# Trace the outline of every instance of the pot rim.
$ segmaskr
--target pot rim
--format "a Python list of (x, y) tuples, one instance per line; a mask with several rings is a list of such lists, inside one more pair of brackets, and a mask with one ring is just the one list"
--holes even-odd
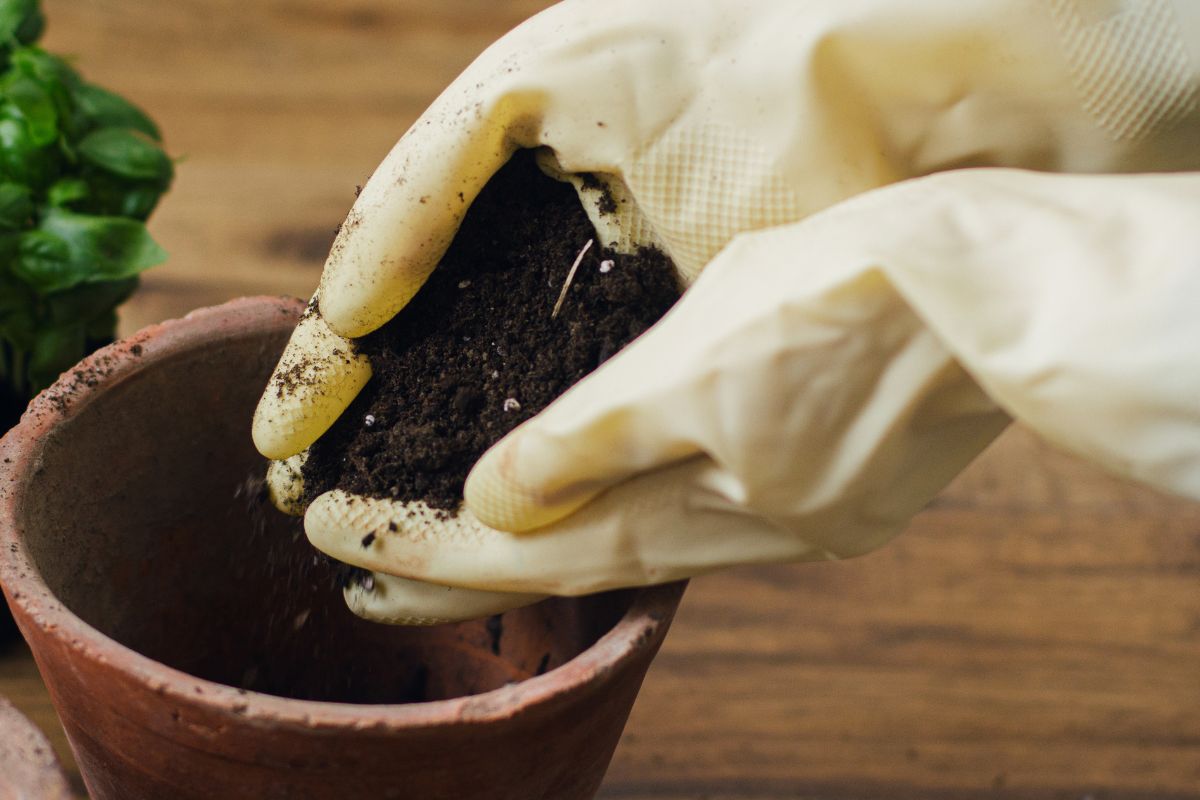
[(487, 692), (450, 699), (404, 704), (356, 704), (292, 699), (233, 687), (197, 677), (154, 660), (114, 640), (89, 625), (64, 606), (44, 582), (18, 531), (17, 509), (23, 492), (38, 464), (43, 436), (84, 409), (92, 399), (126, 380), (154, 362), (148, 356), (163, 358), (197, 347), (214, 331), (233, 330), (244, 336), (292, 327), (307, 304), (296, 298), (259, 296), (240, 298), (150, 326), (87, 357), (34, 399), (19, 423), (0, 439), (0, 582), (11, 604), (21, 610), (24, 621), (101, 668), (122, 672), (151, 692), (224, 712), (248, 722), (265, 722), (304, 729), (374, 729), (386, 731), (453, 724), (482, 723), (508, 718), (602, 681), (645, 647), (658, 647), (686, 586), (686, 581), (638, 589), (629, 608), (612, 628), (579, 655), (545, 674)]

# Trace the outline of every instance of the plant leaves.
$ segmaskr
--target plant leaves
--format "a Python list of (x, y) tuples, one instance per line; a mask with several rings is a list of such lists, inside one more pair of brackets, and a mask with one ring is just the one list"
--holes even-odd
[(64, 207), (71, 203), (89, 197), (89, 188), (85, 180), (77, 178), (62, 178), (53, 184), (47, 191), (47, 200), (52, 206)]
[(28, 227), (33, 215), (33, 205), (29, 189), (25, 185), (8, 182), (0, 183), (0, 231), (18, 231)]
[(24, 47), (14, 52), (11, 58), (12, 66), (20, 72), (39, 81), (46, 87), (59, 86), (69, 89), (74, 89), (82, 82), (75, 69), (63, 59), (47, 52), (39, 47)]
[(57, 159), (53, 145), (39, 147), (31, 138), (25, 121), (19, 118), (5, 117), (0, 113), (0, 177), (5, 177), (9, 180), (27, 185), (36, 190), (48, 184), (54, 177), (58, 169)]
[(15, 40), (25, 45), (36, 40), (42, 33), (45, 21), (40, 9), (38, 0), (1, 0), (0, 5), (0, 41), (7, 42)]
[(45, 292), (78, 284), (81, 280), (75, 280), (71, 270), (69, 249), (65, 241), (55, 235), (39, 230), (33, 230), (20, 235), (17, 256), (12, 266), (12, 273), (38, 292)]
[(77, 201), (72, 207), (75, 211), (105, 216), (124, 216), (145, 221), (155, 206), (166, 188), (152, 182), (134, 181), (94, 168), (88, 168), (81, 173), (89, 189), (87, 198)]
[(160, 130), (140, 108), (114, 93), (84, 81), (70, 63), (33, 45), (45, 26), (39, 0), (0, 0), (0, 396), (12, 396), (22, 403), (93, 348), (113, 338), (116, 323), (115, 308), (137, 288), (139, 272), (164, 260), (165, 252), (150, 237), (143, 223), (173, 180), (174, 166), (159, 144)]
[(129, 130), (109, 127), (100, 129), (91, 133), (78, 143), (77, 150), (82, 159), (102, 169), (124, 177), (161, 183), (165, 187), (173, 178), (173, 166), (169, 158), (155, 143)]
[(60, 208), (48, 208), (37, 230), (22, 234), (14, 273), (42, 295), (71, 288), (80, 284), (112, 281), (130, 277), (165, 260), (167, 254), (150, 236), (141, 222), (119, 217), (100, 217), (78, 214)]
[(112, 309), (88, 322), (85, 331), (86, 343), (88, 352), (110, 344), (115, 340), (118, 318), (115, 310)]
[(136, 130), (156, 141), (161, 141), (161, 135), (158, 127), (141, 109), (118, 95), (93, 84), (82, 83), (73, 89), (73, 96), (81, 112), (94, 128), (124, 128)]
[(0, 338), (11, 342), (16, 348), (24, 350), (32, 346), (36, 326), (34, 314), (36, 299), (29, 287), (14, 276), (7, 275), (0, 268)]
[(52, 384), (62, 373), (69, 369), (85, 355), (85, 326), (81, 324), (74, 324), (63, 327), (47, 328), (39, 330), (33, 346), (27, 370), (31, 393), (38, 392)]
[(115, 281), (79, 285), (71, 289), (50, 294), (44, 298), (50, 326), (59, 327), (77, 322), (86, 326), (97, 320), (104, 321), (107, 314), (126, 300), (138, 286), (139, 279), (135, 276)]
[(19, 117), (24, 120), (27, 127), (29, 141), (37, 148), (56, 141), (58, 134), (58, 116), (53, 99), (38, 81), (17, 74), (4, 82), (2, 95)]

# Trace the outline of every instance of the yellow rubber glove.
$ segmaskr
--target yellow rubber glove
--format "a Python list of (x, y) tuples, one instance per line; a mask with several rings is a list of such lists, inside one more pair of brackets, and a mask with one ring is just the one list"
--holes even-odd
[(1007, 170), (969, 170), (943, 174), (877, 190), (800, 223), (741, 236), (721, 253), (665, 320), (490, 450), (470, 473), (465, 494), (470, 512), (447, 524), (445, 536), (428, 537), (419, 526), (402, 526), (368, 556), (361, 555), (360, 534), (398, 520), (391, 502), (359, 499), (348, 516), (338, 492), (320, 497), (307, 512), (307, 532), (318, 548), (377, 570), (428, 581), (498, 590), (571, 594), (677, 579), (733, 564), (852, 557), (888, 540), (1007, 424), (1009, 413), (1054, 443), (1122, 475), (1200, 500), (1200, 317), (1193, 306), (1200, 289), (1200, 176), (1066, 176)]
[[(1189, 53), (1200, 41), (1200, 13), (1191, 3), (1156, 0), (1120, 4), (997, 0), (845, 0), (841, 2), (621, 2), (566, 2), (534, 18), (486, 51), (403, 137), (366, 186), (329, 255), (312, 332), (297, 334), (255, 418), (255, 442), (271, 458), (293, 457), (323, 433), (370, 375), (344, 338), (368, 333), (402, 308), (435, 265), (479, 189), (517, 146), (549, 146), (561, 171), (601, 173), (623, 202), (617, 225), (597, 230), (606, 243), (659, 242), (690, 281), (740, 232), (780, 229), (861, 192), (906, 178), (969, 165), (1019, 166), (1053, 171), (1126, 172), (1196, 168), (1195, 70)], [(538, 554), (532, 581), (488, 560), (483, 543), (513, 538), (482, 526), (470, 513), (437, 532), (431, 558), (416, 558), (404, 536), (388, 538), (365, 560), (362, 553), (339, 553), (377, 570), (459, 585), (557, 592), (658, 580), (729, 563), (862, 552), (888, 536), (898, 517), (911, 513), (997, 431), (1001, 417), (966, 376), (953, 379), (955, 343), (929, 332), (914, 314), (899, 333), (888, 326), (903, 314), (882, 298), (877, 312), (839, 309), (837, 291), (806, 314), (847, 315), (870, 346), (902, 359), (905, 337), (942, 347), (944, 364), (909, 387), (889, 380), (887, 401), (917, 403), (949, 379), (949, 417), (971, 419), (962, 431), (942, 431), (950, 452), (925, 452), (921, 459), (942, 459), (906, 498), (878, 511), (863, 502), (880, 476), (865, 464), (911, 462), (910, 439), (881, 436), (872, 452), (821, 449), (860, 447), (826, 432), (810, 442), (790, 440), (823, 419), (845, 421), (859, 413), (874, 367), (852, 348), (811, 369), (806, 395), (824, 395), (794, 407), (819, 416), (802, 425), (784, 393), (725, 408), (720, 438), (737, 435), (765, 464), (784, 469), (771, 451), (801, 453), (820, 470), (791, 466), (789, 493), (849, 492), (821, 501), (842, 511), (804, 524), (823, 530), (804, 548), (742, 549), (755, 527), (749, 515), (726, 512), (724, 547), (689, 539), (688, 568), (648, 573), (600, 569), (590, 558), (574, 562), (566, 544)], [(557, 519), (593, 493), (539, 496), (542, 486), (574, 486), (571, 459), (592, 458), (596, 439), (582, 438), (546, 460), (535, 477), (480, 466), (468, 486), (468, 504), (491, 523), (521, 530)], [(309, 511), (305, 526), (318, 546), (337, 551), (335, 531), (367, 532), (378, 517), (338, 513), (336, 498), (322, 498)], [(683, 500), (705, 446), (694, 437), (667, 449), (686, 463), (657, 472), (659, 498)], [(620, 485), (568, 519), (603, 514), (619, 539), (632, 511), (611, 508), (624, 491)], [(657, 467), (663, 460), (650, 430), (646, 456), (606, 465), (605, 484)], [(773, 293), (727, 248), (718, 260), (736, 264), (724, 294)], [(836, 529), (847, 513), (885, 518), (870, 537)], [(863, 219), (854, 238), (866, 240), (881, 225), (904, 224), (904, 207), (884, 207), (899, 219)], [(398, 601), (391, 608), (356, 606), (377, 618), (424, 617)], [(789, 268), (805, 283), (827, 269), (795, 257)], [(861, 485), (850, 492), (841, 471), (862, 466)], [(632, 350), (604, 370), (631, 369)], [(630, 547), (612, 547), (612, 561), (626, 564)], [(689, 291), (673, 318), (698, 302)], [(897, 421), (870, 417), (883, 433)], [(558, 541), (546, 529), (536, 541)], [(671, 358), (696, 363), (681, 350)], [(671, 347), (692, 347), (682, 336)], [(893, 418), (913, 412), (896, 406)]]

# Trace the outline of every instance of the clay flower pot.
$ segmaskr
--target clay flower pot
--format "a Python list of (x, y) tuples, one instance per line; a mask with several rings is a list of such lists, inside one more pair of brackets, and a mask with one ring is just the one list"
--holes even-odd
[(417, 630), (364, 623), (347, 612), (325, 563), (319, 563), (293, 522), (264, 507), (253, 479), (263, 469), (248, 436), (253, 405), (302, 307), (297, 301), (248, 298), (156, 326), (90, 357), (35, 401), (21, 423), (0, 444), (0, 580), (54, 701), (93, 798), (512, 798), (591, 798), (601, 781), (649, 663), (662, 641), (684, 588), (681, 584), (572, 599), (554, 599), (489, 620)]
[(42, 733), (1, 695), (0, 697), (0, 800), (69, 800), (72, 796), (67, 782), (50, 744)]

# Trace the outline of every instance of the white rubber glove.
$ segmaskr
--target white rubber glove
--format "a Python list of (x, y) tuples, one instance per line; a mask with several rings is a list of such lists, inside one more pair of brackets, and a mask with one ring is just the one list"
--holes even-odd
[(388, 538), (368, 558), (358, 555), (361, 533), (394, 519), (390, 502), (359, 500), (348, 515), (337, 492), (319, 498), (307, 512), (308, 535), (320, 549), (382, 571), (430, 581), (501, 590), (569, 594), (676, 579), (732, 564), (849, 557), (867, 552), (889, 539), (1008, 422), (1001, 407), (1051, 441), (1122, 475), (1200, 499), (1200, 318), (1194, 307), (1200, 288), (1200, 176), (1062, 176), (1007, 170), (966, 170), (879, 189), (804, 222), (739, 237), (717, 257), (677, 307), (653, 329), (487, 453), (467, 479), (469, 510), (435, 539), (413, 525)]
[[(270, 387), (255, 419), (255, 442), (271, 458), (291, 457), (322, 434), (369, 376), (369, 366), (348, 357), (344, 336), (358, 336), (383, 323), (411, 297), (439, 258), (479, 189), (517, 146), (549, 145), (563, 171), (602, 173), (623, 202), (617, 225), (598, 230), (608, 244), (658, 240), (691, 279), (738, 233), (785, 225), (865, 190), (915, 175), (975, 164), (1102, 172), (1195, 168), (1195, 77), (1189, 47), (1200, 39), (1195, 5), (1154, 0), (1121, 4), (992, 0), (845, 0), (841, 2), (566, 2), (531, 20), (493, 46), (452, 85), (396, 146), (363, 191), (330, 254), (320, 293), (321, 312), (288, 348), (278, 374), (293, 377)], [(397, 537), (396, 544), (341, 555), (392, 573), (432, 577)], [(317, 546), (334, 548), (327, 530), (356, 529), (360, 538), (377, 516), (334, 515), (333, 502), (315, 504), (306, 525)], [(826, 397), (806, 404), (837, 420), (856, 414), (855, 381), (841, 386), (821, 376)], [(977, 451), (1000, 424), (976, 393), (963, 403), (980, 417), (963, 436)], [(768, 557), (746, 551), (732, 534), (726, 548), (704, 553), (698, 539), (690, 559), (713, 566)], [(440, 529), (435, 537), (439, 551), (492, 534), (465, 517), (463, 535)], [(489, 579), (446, 571), (447, 583), (529, 588), (532, 584), (497, 576)], [(877, 454), (846, 451), (822, 455), (822, 465), (871, 462)], [(517, 497), (511, 527), (533, 514), (549, 520), (578, 499), (535, 514)], [(907, 463), (904, 438), (881, 441), (880, 459)], [(840, 480), (816, 471), (797, 476), (816, 484), (795, 491), (835, 490)], [(759, 447), (752, 420), (727, 420), (728, 431)], [(569, 572), (570, 553), (538, 555), (546, 572)], [(888, 334), (885, 315), (862, 318), (868, 340)], [(761, 419), (772, 444), (794, 435), (786, 425)], [(829, 437), (780, 447), (813, 453)], [(364, 605), (357, 610), (395, 619), (407, 613)], [(948, 478), (970, 457), (964, 454), (943, 464)], [(854, 508), (862, 499), (854, 493), (828, 501)], [(898, 396), (922, 397), (920, 385), (894, 389)], [(499, 524), (498, 501), (481, 513)], [(820, 545), (830, 555), (862, 548)], [(761, 408), (778, 408), (779, 399), (759, 398)], [(820, 376), (852, 368), (826, 364)], [(598, 575), (593, 585), (610, 585), (612, 576)], [(793, 270), (809, 270), (809, 261), (796, 259)], [(647, 467), (630, 458), (626, 471)]]

